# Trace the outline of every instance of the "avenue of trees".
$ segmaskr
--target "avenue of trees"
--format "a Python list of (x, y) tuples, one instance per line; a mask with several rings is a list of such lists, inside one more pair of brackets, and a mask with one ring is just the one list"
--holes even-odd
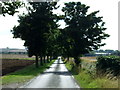
[[(14, 26), (12, 31), (14, 38), (20, 38), (25, 41), (24, 46), (27, 47), (28, 51), (28, 55), (31, 57), (32, 56), (36, 56), (36, 67), (38, 67), (38, 60), (40, 57), (40, 61), (41, 65), (45, 62), (45, 58), (47, 55), (47, 60), (52, 57), (56, 57), (62, 55), (60, 56), (67, 57), (69, 60), (69, 57), (73, 57), (77, 66), (78, 65), (80, 64), (80, 58), (79, 58), (81, 55), (97, 49), (106, 44), (104, 43), (102, 43), (102, 39), (105, 39), (110, 36), (103, 31), (107, 30), (104, 27), (105, 22), (102, 21), (102, 17), (98, 17), (96, 14), (100, 11), (95, 11), (91, 13), (88, 14), (88, 10), (90, 7), (80, 3), (81, 2), (73, 2), (65, 3), (63, 8), (62, 9), (63, 13), (64, 11), (64, 15), (58, 15), (53, 13), (53, 10), (57, 9), (57, 2), (29, 2), (32, 7), (30, 8), (29, 6), (28, 14), (24, 14), (20, 16), (19, 17), (19, 21), (18, 19), (19, 24), (18, 26)], [(66, 22), (66, 26), (64, 29), (60, 29), (58, 24), (59, 20), (64, 20), (65, 24)], [(44, 57), (44, 58), (42, 62), (42, 57)]]

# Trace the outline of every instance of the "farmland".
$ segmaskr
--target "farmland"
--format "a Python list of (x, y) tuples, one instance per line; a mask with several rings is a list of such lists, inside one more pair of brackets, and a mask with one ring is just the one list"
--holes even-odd
[(0, 58), (2, 61), (2, 75), (4, 75), (17, 70), (20, 69), (24, 68), (26, 66), (33, 64), (35, 62), (35, 58), (34, 57), (30, 58), (26, 55), (14, 54), (3, 54), (1, 56), (3, 57)]
[(31, 57), (29, 57), (25, 54), (0, 54), (0, 56), (3, 56), (1, 57), (0, 58), (1, 59), (33, 59), (34, 61), (34, 57), (29, 58)]
[(92, 62), (97, 61), (96, 58), (98, 57), (82, 57), (80, 58), (88, 61), (88, 62)]

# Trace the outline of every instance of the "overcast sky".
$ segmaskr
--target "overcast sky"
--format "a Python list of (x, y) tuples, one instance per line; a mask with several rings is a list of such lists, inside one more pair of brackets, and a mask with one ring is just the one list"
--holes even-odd
[[(108, 45), (103, 46), (101, 49), (112, 49), (117, 50), (118, 48), (118, 1), (120, 0), (77, 0), (76, 1), (80, 1), (83, 4), (87, 4), (85, 5), (90, 6), (89, 11), (90, 12), (91, 12), (95, 11), (100, 10), (99, 14), (96, 15), (101, 16), (103, 16), (103, 21), (106, 22), (105, 27), (107, 28), (106, 33), (107, 33), (111, 36), (102, 42), (104, 42)], [(14, 39), (12, 38), (13, 36), (11, 32), (9, 31), (12, 29), (14, 25), (18, 25), (17, 18), (18, 20), (17, 14), (13, 15), (15, 16), (6, 15), (8, 16), (4, 17), (0, 15), (0, 48), (7, 48), (5, 47), (14, 48), (26, 48), (23, 45), (24, 43), (25, 42), (19, 39)], [(60, 0), (60, 3), (58, 4), (61, 4), (66, 0)], [(55, 13), (60, 13), (60, 11), (58, 11)], [(75, 0), (67, 0), (70, 1), (75, 1)], [(60, 27), (64, 27), (64, 23), (63, 25)]]

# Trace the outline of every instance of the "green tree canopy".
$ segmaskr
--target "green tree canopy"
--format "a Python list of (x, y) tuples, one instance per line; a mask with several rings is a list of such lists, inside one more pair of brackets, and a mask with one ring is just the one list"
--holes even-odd
[(105, 22), (102, 21), (102, 17), (97, 17), (96, 14), (100, 11), (95, 11), (89, 14), (87, 13), (89, 8), (91, 7), (84, 5), (86, 4), (82, 4), (79, 2), (68, 2), (70, 3), (65, 3), (65, 5), (62, 10), (64, 13), (64, 20), (66, 24), (66, 28), (63, 30), (66, 30), (69, 40), (70, 44), (67, 45), (73, 45), (71, 46), (72, 48), (71, 52), (74, 58), (75, 58), (75, 61), (78, 65), (79, 63), (78, 57), (83, 54), (88, 53), (90, 51), (96, 50), (96, 49), (100, 48), (100, 47), (105, 45), (105, 43), (101, 43), (102, 39), (105, 39), (110, 36), (104, 32), (107, 29), (105, 28), (104, 27)]
[(17, 9), (26, 5), (22, 2), (18, 0), (14, 1), (9, 1), (11, 0), (6, 1), (2, 0), (4, 1), (0, 2), (0, 7), (1, 13), (4, 17), (6, 13), (7, 14), (14, 16), (13, 15), (17, 12), (19, 12)]
[[(49, 45), (47, 44), (49, 43), (47, 39), (48, 39), (49, 34), (53, 31), (57, 29), (57, 23), (56, 25), (57, 20), (56, 19), (56, 15), (53, 14), (52, 11), (57, 3), (55, 2), (30, 2), (30, 4), (31, 4), (33, 8), (29, 9), (29, 11), (28, 15), (25, 15), (19, 16), (19, 23), (20, 23), (19, 25), (14, 27), (12, 31), (12, 32), (14, 36), (14, 38), (22, 38), (20, 39), (25, 40), (24, 47), (25, 45), (28, 49), (28, 54), (30, 57), (34, 55), (37, 57), (43, 55), (45, 55), (47, 51), (46, 51)], [(36, 66), (38, 66), (37, 64)]]

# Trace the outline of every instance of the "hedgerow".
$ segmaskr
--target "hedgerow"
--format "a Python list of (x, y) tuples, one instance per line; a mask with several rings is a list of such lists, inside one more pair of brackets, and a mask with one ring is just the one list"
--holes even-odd
[(120, 75), (120, 57), (118, 56), (113, 56), (109, 55), (111, 56), (100, 56), (97, 58), (97, 62), (96, 66), (97, 72), (103, 72), (101, 73), (110, 72), (115, 76)]

